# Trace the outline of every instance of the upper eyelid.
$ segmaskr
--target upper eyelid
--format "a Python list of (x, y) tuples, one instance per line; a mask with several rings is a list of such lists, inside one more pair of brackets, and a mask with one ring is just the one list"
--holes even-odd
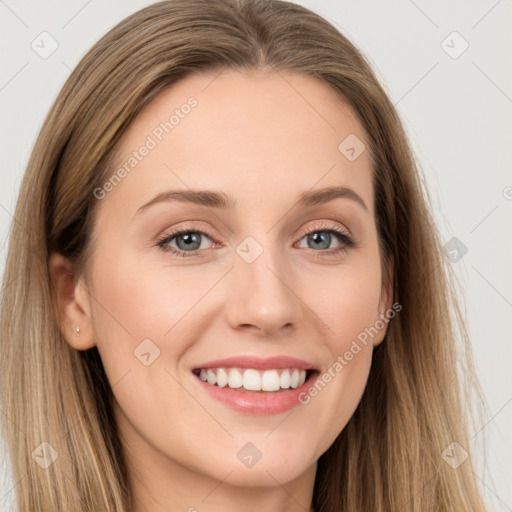
[(301, 229), (297, 234), (301, 236), (305, 236), (311, 232), (322, 231), (327, 231), (332, 230), (337, 232), (341, 232), (346, 235), (352, 237), (352, 234), (348, 228), (339, 226), (335, 224), (331, 221), (324, 221), (324, 224), (320, 223), (319, 225), (315, 225), (311, 227)]

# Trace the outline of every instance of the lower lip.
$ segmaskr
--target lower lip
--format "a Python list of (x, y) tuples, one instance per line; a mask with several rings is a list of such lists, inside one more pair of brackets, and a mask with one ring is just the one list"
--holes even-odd
[(213, 398), (235, 410), (245, 413), (264, 416), (282, 413), (302, 404), (299, 400), (299, 395), (310, 387), (312, 382), (317, 377), (317, 372), (313, 372), (301, 387), (285, 389), (278, 391), (269, 392), (259, 391), (240, 391), (226, 386), (222, 388), (215, 385), (209, 384), (203, 381), (195, 374), (194, 377), (200, 386)]

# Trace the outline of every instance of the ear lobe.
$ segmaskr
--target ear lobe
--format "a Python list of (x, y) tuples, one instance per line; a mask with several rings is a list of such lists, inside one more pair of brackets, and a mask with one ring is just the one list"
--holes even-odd
[(81, 283), (77, 281), (72, 263), (59, 253), (52, 253), (49, 262), (49, 270), (52, 283), (52, 297), (60, 329), (68, 344), (77, 350), (86, 350), (95, 346), (94, 332), (90, 312), (90, 305), (89, 296)]

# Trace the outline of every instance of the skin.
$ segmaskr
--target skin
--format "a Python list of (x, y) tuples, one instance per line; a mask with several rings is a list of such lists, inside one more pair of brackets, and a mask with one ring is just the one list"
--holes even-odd
[[(199, 103), (98, 205), (94, 250), (85, 275), (73, 275), (70, 262), (54, 253), (49, 264), (56, 286), (61, 328), (69, 344), (78, 351), (97, 346), (115, 396), (115, 414), (127, 459), (136, 512), (146, 510), (301, 511), (310, 509), (317, 461), (345, 426), (356, 408), (367, 382), (373, 347), (383, 340), (385, 327), (308, 403), (281, 414), (262, 416), (239, 413), (207, 396), (190, 370), (198, 364), (235, 355), (268, 356), (287, 355), (313, 362), (323, 373), (348, 349), (355, 338), (392, 306), (390, 288), (383, 288), (368, 150), (351, 162), (337, 148), (350, 133), (364, 141), (368, 139), (352, 110), (334, 92), (315, 79), (292, 72), (227, 71), (189, 76), (160, 93), (138, 116), (121, 142), (116, 162), (120, 167), (172, 111), (194, 96)], [(220, 191), (237, 201), (234, 209), (212, 208), (179, 201), (159, 202), (136, 215), (138, 208), (163, 191), (201, 189)], [(207, 233), (194, 256), (178, 257), (157, 247), (157, 239), (171, 229), (188, 225)], [(349, 187), (362, 198), (368, 209), (349, 198), (337, 198), (325, 204), (296, 208), (297, 196), (304, 191), (339, 185)], [(333, 235), (327, 249), (311, 241), (303, 232), (326, 232), (326, 225), (350, 231), (358, 246), (336, 254), (320, 256), (344, 244)], [(148, 337), (160, 349), (160, 356), (147, 367), (134, 356), (134, 350)], [(235, 249), (249, 235), (263, 248), (263, 253), (249, 265)], [(237, 451), (250, 441), (263, 455), (252, 468), (245, 467), (237, 457)], [(80, 336), (72, 333), (80, 325)]]

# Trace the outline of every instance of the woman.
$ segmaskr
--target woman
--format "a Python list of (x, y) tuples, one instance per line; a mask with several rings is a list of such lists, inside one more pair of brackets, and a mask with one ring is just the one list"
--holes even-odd
[(339, 511), (444, 511), (485, 510), (473, 474), (456, 367), (456, 327), (466, 340), (464, 325), (453, 302), (438, 237), (399, 118), (361, 53), (327, 22), (305, 8), (284, 1), (176, 0), (155, 4), (128, 17), (93, 46), (68, 79), (44, 123), (25, 174), (16, 211), (4, 281), (0, 370), (4, 434), (12, 461), (19, 510), (127, 511), (200, 510)]

